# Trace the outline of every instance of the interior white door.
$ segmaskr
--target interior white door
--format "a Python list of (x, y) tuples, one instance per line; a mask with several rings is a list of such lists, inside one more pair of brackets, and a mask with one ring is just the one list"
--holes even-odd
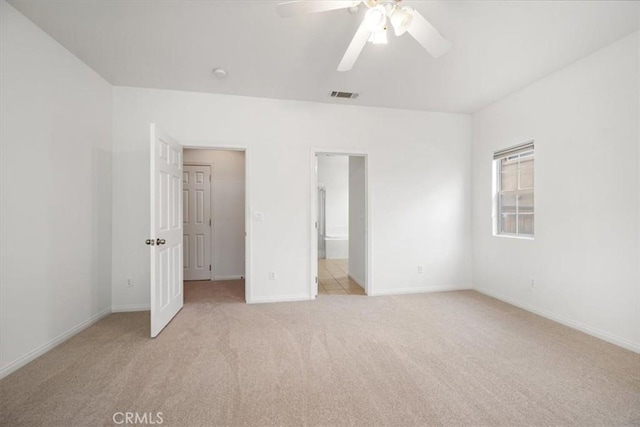
[(183, 272), (182, 241), (183, 237), (182, 204), (182, 145), (152, 124), (150, 129), (151, 139), (150, 161), (151, 165), (151, 213), (150, 218), (151, 230), (151, 238), (148, 242), (151, 246), (151, 336), (155, 338), (183, 306)]
[(208, 280), (212, 279), (211, 248), (211, 166), (185, 165), (182, 172), (183, 180), (183, 218), (184, 280)]

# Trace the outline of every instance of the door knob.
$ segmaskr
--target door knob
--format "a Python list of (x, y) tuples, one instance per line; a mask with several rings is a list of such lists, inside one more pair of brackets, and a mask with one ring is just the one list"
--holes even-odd
[(152, 239), (148, 239), (144, 242), (148, 245), (149, 245), (153, 246), (155, 243), (156, 242)]
[(156, 241), (157, 246), (158, 245), (162, 245), (166, 243), (165, 239), (160, 239), (159, 237)]

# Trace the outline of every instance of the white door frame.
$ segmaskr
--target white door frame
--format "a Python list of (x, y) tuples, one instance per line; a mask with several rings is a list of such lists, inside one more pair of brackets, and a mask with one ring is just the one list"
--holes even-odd
[[(245, 153), (245, 269), (244, 273), (245, 285), (245, 303), (252, 303), (251, 263), (252, 257), (252, 247), (251, 243), (252, 231), (250, 217), (250, 195), (251, 183), (250, 179), (251, 161), (251, 153), (249, 148), (245, 146), (229, 146), (217, 144), (205, 145), (186, 142), (183, 149), (206, 150), (237, 151), (241, 151)], [(212, 177), (212, 191), (214, 191), (213, 181)], [(193, 162), (186, 162), (190, 164), (196, 164)], [(214, 267), (211, 269), (213, 274)], [(213, 205), (213, 198), (211, 201)]]
[[(213, 198), (215, 193), (213, 176), (214, 172), (214, 164), (205, 162), (183, 161), (183, 166), (209, 166), (210, 168), (211, 179), (210, 186), (210, 213), (212, 223), (210, 229), (210, 263), (212, 267), (209, 276), (210, 276), (209, 280), (212, 281), (216, 278), (214, 273), (215, 267), (214, 261), (215, 259), (215, 244), (214, 237), (215, 239), (214, 227), (215, 223), (214, 210), (214, 200)], [(188, 147), (184, 147), (184, 149), (192, 149)]]
[(310, 248), (310, 270), (309, 291), (310, 299), (314, 299), (318, 292), (318, 244), (316, 224), (317, 220), (317, 198), (316, 194), (318, 185), (317, 156), (328, 154), (363, 157), (365, 165), (365, 251), (365, 259), (366, 265), (364, 282), (366, 295), (372, 295), (373, 291), (372, 268), (372, 261), (373, 245), (371, 236), (372, 224), (372, 203), (369, 176), (369, 153), (362, 151), (339, 148), (311, 148), (310, 153), (311, 178), (310, 181), (310, 209), (309, 213), (310, 239), (311, 243)]

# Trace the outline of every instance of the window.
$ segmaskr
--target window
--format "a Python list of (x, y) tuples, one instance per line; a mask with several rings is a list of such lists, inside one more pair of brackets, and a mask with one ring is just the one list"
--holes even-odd
[(533, 238), (534, 234), (534, 145), (532, 141), (528, 143), (502, 150), (494, 153), (494, 165), (496, 189), (495, 195), (496, 213), (495, 235), (502, 235)]

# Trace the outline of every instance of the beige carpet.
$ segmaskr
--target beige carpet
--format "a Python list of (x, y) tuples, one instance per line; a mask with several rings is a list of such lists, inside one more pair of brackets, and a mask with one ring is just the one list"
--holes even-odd
[(187, 285), (185, 307), (156, 340), (149, 339), (149, 313), (123, 313), (110, 316), (1, 381), (1, 426), (25, 426), (110, 425), (115, 412), (162, 413), (163, 425), (367, 425), (577, 425), (640, 425), (640, 356), (472, 291), (381, 297), (323, 296), (314, 302), (244, 305), (241, 282)]

